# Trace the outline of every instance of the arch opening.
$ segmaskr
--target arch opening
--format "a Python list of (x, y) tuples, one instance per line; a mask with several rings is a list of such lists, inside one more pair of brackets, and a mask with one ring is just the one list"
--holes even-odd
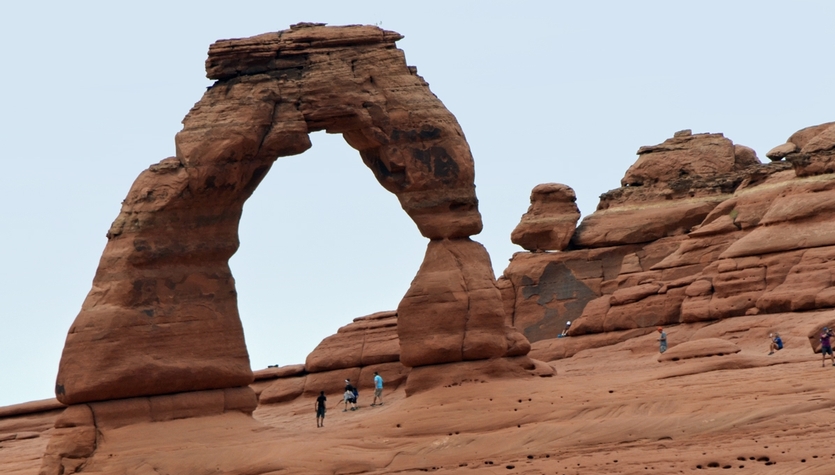
[(369, 170), (361, 164), (357, 153), (338, 135), (317, 132), (310, 135), (313, 146), (301, 155), (279, 159), (244, 206), (239, 231), (241, 246), (230, 261), (238, 294), (238, 305), (252, 368), (301, 363), (320, 342), (355, 317), (396, 308), (421, 263), (426, 242), (416, 231), (415, 225), (401, 210), (395, 197), (378, 185)]

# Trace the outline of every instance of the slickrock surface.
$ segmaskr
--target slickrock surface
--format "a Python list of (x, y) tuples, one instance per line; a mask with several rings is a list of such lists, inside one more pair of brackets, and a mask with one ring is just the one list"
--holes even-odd
[[(367, 398), (357, 412), (342, 412), (339, 393), (329, 393), (325, 428), (316, 428), (312, 395), (283, 403), (258, 406), (252, 419), (239, 412), (101, 427), (98, 446), (81, 473), (133, 474), (184, 473), (199, 475), (217, 473), (260, 475), (280, 473), (423, 473), (458, 474), (481, 473), (564, 474), (707, 473), (727, 467), (730, 474), (831, 474), (835, 453), (825, 435), (834, 406), (831, 383), (835, 370), (828, 362), (825, 368), (807, 344), (806, 334), (834, 317), (832, 311), (746, 316), (710, 323), (683, 324), (668, 328), (670, 350), (692, 341), (719, 338), (742, 349), (738, 354), (659, 363), (655, 334), (634, 337), (606, 347), (582, 349), (571, 358), (555, 360), (556, 376), (543, 378), (499, 379), (434, 388), (406, 398), (404, 388), (384, 392), (385, 405), (371, 408)], [(45, 429), (40, 438), (0, 442), (0, 474), (37, 475), (40, 462), (24, 456), (42, 450), (53, 429)], [(1, 432), (37, 429), (34, 419), (24, 423), (19, 417), (0, 419)], [(786, 341), (786, 348), (768, 357), (768, 332), (779, 331)], [(579, 345), (597, 338), (597, 334), (563, 339)], [(39, 417), (50, 422), (57, 418), (54, 412)]]
[[(206, 67), (208, 77), (216, 81), (183, 120), (184, 127), (176, 136), (176, 156), (165, 159), (139, 174), (107, 235), (108, 239), (92, 288), (67, 336), (56, 383), (56, 397), (66, 404), (245, 386), (253, 381), (237, 307), (235, 285), (227, 262), (239, 245), (237, 229), (242, 207), (277, 157), (299, 154), (310, 147), (309, 133), (321, 130), (342, 134), (385, 189), (395, 194), (422, 234), (431, 239), (423, 266), (398, 311), (402, 363), (410, 366), (513, 355), (526, 352), (524, 337), (507, 325), (487, 251), (468, 238), (483, 229), (475, 195), (473, 158), (460, 126), (394, 44), (402, 35), (371, 26), (326, 27), (318, 24), (298, 24), (287, 30), (243, 39), (218, 41), (210, 47)], [(377, 355), (384, 360), (392, 353)]]
[[(747, 147), (735, 145), (720, 134), (692, 134), (685, 130), (660, 145), (640, 148), (638, 161), (625, 173), (623, 187), (603, 194), (597, 211), (583, 220), (573, 237), (573, 247), (558, 253), (516, 253), (499, 281), (510, 322), (532, 342), (553, 338), (572, 320), (570, 335), (616, 332), (673, 324), (709, 321), (738, 316), (835, 308), (835, 294), (832, 290), (835, 253), (835, 175), (814, 167), (829, 161), (835, 145), (830, 139), (832, 123), (800, 130), (788, 140), (800, 151), (786, 156), (787, 160), (761, 164)], [(569, 357), (573, 350), (548, 342), (538, 348), (552, 356), (561, 350)], [(798, 166), (801, 157), (809, 166)]]
[(56, 419), (64, 410), (63, 404), (56, 407), (55, 399), (22, 404), (0, 408), (0, 472), (4, 475), (20, 475), (37, 474), (47, 445), (54, 430), (53, 426)]

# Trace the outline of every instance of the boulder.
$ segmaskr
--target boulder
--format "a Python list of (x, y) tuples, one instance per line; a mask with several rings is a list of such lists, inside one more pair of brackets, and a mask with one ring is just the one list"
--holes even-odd
[(835, 123), (828, 123), (804, 129), (794, 134), (788, 141), (796, 144), (799, 151), (787, 154), (785, 158), (792, 164), (798, 176), (810, 176), (835, 173)]
[(766, 157), (767, 157), (773, 161), (777, 161), (781, 160), (786, 156), (790, 154), (799, 150), (798, 146), (796, 144), (789, 142), (786, 143), (773, 148), (766, 153)]
[(638, 150), (639, 160), (630, 167), (621, 181), (622, 186), (646, 186), (673, 181), (685, 176), (696, 177), (707, 177), (744, 168), (755, 163), (760, 163), (750, 148), (740, 149), (738, 158), (733, 142), (722, 135), (709, 133), (693, 134), (688, 131), (681, 131), (661, 144), (652, 146), (643, 146)]
[(539, 184), (532, 190), (530, 199), (531, 205), (511, 235), (511, 242), (531, 251), (550, 250), (562, 251), (567, 247), (575, 230), (580, 213), (576, 203), (576, 196), (573, 189), (565, 185), (555, 183)]

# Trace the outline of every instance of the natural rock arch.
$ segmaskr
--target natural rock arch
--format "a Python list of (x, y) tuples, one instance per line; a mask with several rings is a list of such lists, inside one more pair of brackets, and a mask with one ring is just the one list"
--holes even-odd
[(243, 205), (277, 158), (301, 153), (310, 147), (309, 133), (320, 130), (342, 134), (385, 188), (395, 194), (424, 237), (430, 238), (424, 262), (398, 309), (402, 363), (413, 366), (526, 354), (530, 347), (524, 337), (506, 325), (502, 303), (486, 250), (468, 237), (482, 230), (475, 192), (473, 159), (460, 126), (395, 46), (400, 34), (368, 26), (329, 27), (304, 23), (287, 30), (244, 39), (218, 41), (210, 47), (206, 67), (209, 78), (217, 80), (183, 120), (184, 129), (176, 135), (176, 154), (140, 173), (108, 233), (108, 240), (90, 292), (68, 334), (58, 373), (55, 393), (64, 404), (248, 385), (253, 380), (237, 308), (235, 285), (227, 261), (238, 248), (238, 225)]

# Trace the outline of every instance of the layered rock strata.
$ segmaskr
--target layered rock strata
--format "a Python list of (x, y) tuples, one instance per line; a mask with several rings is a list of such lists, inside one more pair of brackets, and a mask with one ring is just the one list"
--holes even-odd
[[(603, 194), (597, 211), (584, 219), (574, 234), (570, 251), (554, 253), (517, 253), (499, 281), (510, 322), (533, 343), (555, 337), (570, 319), (570, 335), (619, 332), (678, 323), (712, 321), (735, 316), (835, 308), (835, 219), (835, 177), (827, 168), (835, 149), (831, 123), (802, 130), (789, 139), (793, 151), (782, 160), (770, 151), (771, 164), (760, 164), (752, 150), (735, 144), (718, 134), (692, 134), (686, 130), (660, 145), (640, 148), (638, 161), (627, 171), (621, 188)], [(556, 355), (556, 348), (570, 356), (570, 345), (561, 344), (547, 354)]]
[(251, 415), (258, 405), (254, 392), (249, 388), (243, 387), (218, 390), (187, 392), (177, 394), (116, 400), (73, 405), (65, 409), (55, 422), (53, 431), (41, 462), (40, 475), (65, 475), (82, 471), (102, 441), (101, 432), (135, 424), (145, 424), (191, 418), (215, 416), (226, 414), (240, 414)]
[(351, 323), (338, 329), (337, 333), (324, 339), (308, 356), (304, 365), (295, 365), (259, 371), (255, 375), (263, 380), (252, 384), (261, 404), (279, 403), (294, 399), (304, 394), (315, 396), (322, 390), (328, 394), (341, 393), (345, 379), (350, 379), (355, 386), (362, 390), (373, 388), (373, 378), (375, 370), (383, 377), (387, 389), (394, 390), (407, 379), (409, 368), (400, 363), (400, 348), (397, 327), (397, 312), (385, 311), (353, 319)]
[(277, 157), (299, 154), (310, 147), (309, 133), (322, 130), (343, 135), (384, 188), (392, 192), (429, 242), (426, 259), (398, 311), (402, 362), (410, 366), (498, 357), (526, 352), (524, 338), (505, 324), (501, 301), (486, 250), (468, 238), (483, 228), (475, 194), (473, 159), (459, 124), (394, 45), (403, 36), (372, 26), (326, 27), (320, 24), (298, 24), (288, 30), (243, 39), (218, 41), (210, 47), (206, 64), (207, 76), (216, 81), (183, 120), (183, 128), (176, 136), (176, 154), (140, 173), (107, 235), (108, 240), (90, 292), (68, 334), (57, 377), (56, 395), (65, 404), (243, 386), (253, 381), (237, 307), (235, 285), (227, 262), (239, 245), (237, 229), (244, 201), (251, 195)]

